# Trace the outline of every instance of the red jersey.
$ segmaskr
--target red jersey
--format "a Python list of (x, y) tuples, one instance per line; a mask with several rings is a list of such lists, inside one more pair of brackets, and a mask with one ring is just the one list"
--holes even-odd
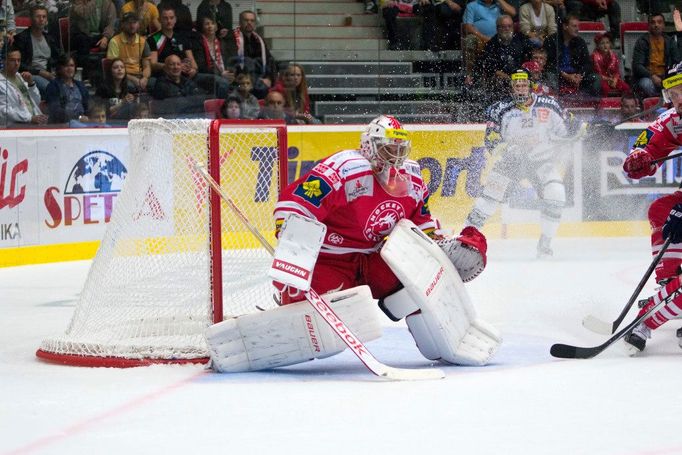
[(287, 214), (294, 212), (326, 224), (327, 230), (321, 252), (331, 254), (362, 253), (368, 254), (378, 251), (382, 242), (400, 219), (408, 218), (425, 232), (432, 232), (436, 227), (436, 222), (431, 216), (428, 206), (429, 192), (422, 178), (419, 164), (408, 159), (398, 171), (411, 182), (407, 196), (398, 197), (388, 194), (375, 177), (368, 160), (357, 150), (345, 150), (332, 155), (316, 165), (311, 171), (294, 182), (283, 191), (275, 208), (274, 215), (278, 229)]
[(672, 151), (682, 146), (682, 119), (675, 109), (671, 108), (660, 115), (657, 120), (653, 123), (644, 131), (640, 135), (634, 143), (634, 148), (643, 148), (652, 155), (654, 159), (659, 159), (665, 157)]

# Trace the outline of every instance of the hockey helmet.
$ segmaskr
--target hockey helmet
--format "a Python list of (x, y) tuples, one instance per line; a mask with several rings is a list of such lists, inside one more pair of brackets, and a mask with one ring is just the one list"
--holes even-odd
[(531, 83), (528, 71), (524, 69), (519, 69), (511, 74), (511, 95), (514, 101), (518, 104), (525, 104), (530, 99), (531, 95), (530, 96)]
[(361, 136), (361, 152), (370, 162), (373, 168), (380, 170), (387, 166), (390, 167), (399, 168), (407, 158), (409, 154), (411, 145), (408, 132), (402, 128), (401, 124), (398, 120), (391, 116), (381, 115), (370, 122), (366, 130)]
[(672, 98), (670, 93), (670, 89), (682, 85), (682, 62), (672, 67), (668, 73), (667, 77), (662, 81), (662, 92), (663, 98), (666, 103), (672, 103)]
[(361, 153), (370, 163), (377, 178), (386, 191), (395, 196), (405, 195), (408, 189), (405, 176), (398, 171), (400, 169), (410, 153), (411, 144), (408, 132), (402, 128), (401, 122), (391, 116), (381, 115), (370, 122), (366, 130), (361, 136)]

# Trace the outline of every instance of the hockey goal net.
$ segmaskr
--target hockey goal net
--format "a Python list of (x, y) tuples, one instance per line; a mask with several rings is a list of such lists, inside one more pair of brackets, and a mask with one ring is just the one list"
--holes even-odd
[(206, 163), (209, 172), (225, 189), (269, 241), (274, 244), (273, 209), (282, 186), (286, 184), (286, 127), (277, 123), (158, 119), (130, 121), (130, 157), (127, 179), (115, 205), (112, 217), (90, 270), (71, 321), (63, 336), (44, 340), (36, 355), (44, 360), (73, 365), (126, 367), (160, 363), (206, 362), (208, 358), (203, 332), (207, 326), (226, 317), (244, 314), (275, 306), (272, 284), (265, 273), (272, 259), (249, 231), (209, 187), (194, 167), (195, 162)]

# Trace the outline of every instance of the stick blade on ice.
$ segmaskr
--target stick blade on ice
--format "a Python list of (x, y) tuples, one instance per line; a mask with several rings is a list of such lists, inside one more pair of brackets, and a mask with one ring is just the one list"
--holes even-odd
[(587, 329), (595, 333), (603, 335), (608, 335), (612, 334), (613, 324), (604, 321), (590, 314), (589, 314), (582, 320), (582, 325)]

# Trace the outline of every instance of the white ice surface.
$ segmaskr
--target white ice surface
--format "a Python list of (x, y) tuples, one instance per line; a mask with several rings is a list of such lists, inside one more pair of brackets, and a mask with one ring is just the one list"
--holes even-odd
[[(657, 455), (682, 453), (682, 433), (676, 424), (682, 413), (679, 382), (682, 377), (682, 353), (674, 334), (682, 321), (673, 321), (656, 331), (642, 357), (625, 357), (621, 342), (594, 360), (559, 360), (549, 357), (549, 346), (557, 341), (587, 346), (601, 343), (605, 338), (582, 329), (581, 320), (587, 312), (612, 321), (619, 313), (650, 262), (647, 238), (599, 239), (557, 239), (554, 260), (534, 260), (534, 242), (522, 240), (491, 241), (487, 271), (468, 286), (481, 316), (500, 328), (506, 341), (491, 366), (479, 368), (445, 367), (447, 378), (439, 381), (390, 383), (375, 378), (348, 352), (336, 357), (275, 371), (233, 375), (215, 375), (198, 366), (160, 366), (122, 370), (63, 367), (40, 362), (33, 356), (42, 339), (65, 330), (89, 266), (89, 261), (0, 269), (0, 454), (17, 453), (123, 454), (134, 453), (318, 454), (592, 454)], [(404, 325), (387, 321), (384, 337), (369, 345), (375, 356), (389, 365), (405, 367), (429, 366), (417, 351)], [(643, 295), (654, 289), (651, 280)]]

